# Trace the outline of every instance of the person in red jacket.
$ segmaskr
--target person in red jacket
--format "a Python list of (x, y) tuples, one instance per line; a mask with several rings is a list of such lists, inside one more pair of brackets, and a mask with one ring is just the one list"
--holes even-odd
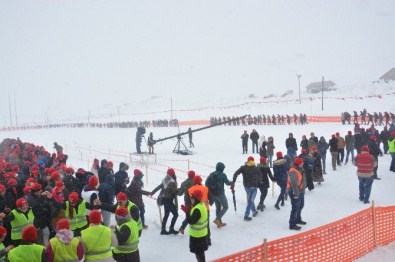
[(364, 202), (365, 204), (369, 203), (369, 199), (371, 191), (373, 180), (374, 182), (374, 167), (377, 166), (377, 162), (373, 155), (370, 154), (368, 146), (364, 145), (366, 146), (362, 146), (361, 153), (354, 158), (353, 163), (357, 168), (357, 174), (359, 182), (359, 200)]

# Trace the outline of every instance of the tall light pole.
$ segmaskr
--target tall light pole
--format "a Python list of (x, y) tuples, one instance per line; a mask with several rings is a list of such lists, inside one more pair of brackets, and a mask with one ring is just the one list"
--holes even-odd
[(300, 81), (301, 75), (299, 74), (295, 75), (297, 76), (298, 80), (299, 96), (299, 103), (301, 104), (300, 88)]

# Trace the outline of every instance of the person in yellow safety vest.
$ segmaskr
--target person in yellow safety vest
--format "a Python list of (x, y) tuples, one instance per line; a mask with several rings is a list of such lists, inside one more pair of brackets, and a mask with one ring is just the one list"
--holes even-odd
[(12, 245), (10, 245), (6, 247), (5, 246), (3, 242), (5, 237), (6, 237), (7, 233), (7, 231), (5, 227), (0, 226), (0, 262), (6, 261), (6, 256), (11, 249), (15, 247)]
[[(207, 209), (207, 212), (208, 220), (210, 220), (210, 214), (208, 196), (208, 187), (202, 185), (202, 178), (199, 176), (195, 176), (193, 180), (194, 185), (188, 189), (188, 193), (190, 198), (191, 198), (195, 191), (199, 190), (201, 191), (203, 195), (201, 201), (202, 202), (204, 203)], [(211, 236), (209, 223), (207, 223), (207, 227), (208, 231), (207, 238), (208, 245), (211, 246)], [(226, 227), (226, 223), (222, 223), (225, 224)]]
[(101, 262), (113, 261), (112, 256), (111, 248), (112, 242), (112, 237), (111, 230), (109, 227), (102, 225), (102, 213), (98, 210), (92, 210), (89, 215), (89, 227), (81, 231), (81, 237), (83, 244), (85, 248), (85, 261), (103, 261)]
[(143, 228), (139, 209), (132, 201), (128, 200), (127, 194), (123, 192), (119, 192), (116, 196), (117, 202), (117, 204), (113, 205), (109, 205), (105, 203), (101, 203), (101, 208), (104, 210), (114, 213), (118, 208), (122, 206), (126, 207), (128, 211), (131, 215), (132, 219), (137, 223), (139, 231), (139, 236), (141, 236), (142, 228)]
[(39, 262), (46, 261), (45, 250), (44, 246), (36, 244), (35, 243), (37, 240), (37, 229), (32, 225), (31, 225), (24, 228), (22, 232), (22, 241), (19, 246), (11, 250), (8, 254), (8, 260), (11, 262), (22, 262), (26, 261), (33, 262)]
[(305, 174), (304, 176), (302, 167), (303, 163), (303, 159), (298, 157), (294, 159), (293, 163), (293, 167), (291, 167), (288, 173), (288, 183), (287, 187), (291, 202), (292, 207), (291, 210), (289, 222), (289, 228), (292, 230), (299, 230), (302, 228), (297, 225), (306, 225), (306, 222), (302, 220), (301, 215), (302, 210), (304, 206), (304, 199), (305, 189), (307, 184)]
[(115, 217), (117, 224), (115, 228), (115, 233), (118, 243), (113, 249), (113, 258), (118, 262), (140, 262), (139, 250), (138, 248), (139, 238), (138, 227), (137, 223), (133, 220), (129, 211), (125, 206), (120, 206), (115, 213)]
[(34, 219), (34, 215), (25, 198), (19, 198), (16, 202), (16, 209), (12, 210), (6, 217), (4, 213), (0, 213), (0, 218), (3, 219), (3, 222), (10, 222), (11, 226), (11, 241), (12, 245), (16, 247), (21, 243), (22, 239), (22, 231), (25, 226), (33, 225)]
[(190, 239), (189, 244), (190, 252), (194, 253), (198, 262), (205, 262), (205, 252), (208, 248), (208, 243), (207, 239), (208, 231), (207, 227), (208, 221), (208, 215), (207, 208), (205, 204), (202, 200), (203, 196), (203, 192), (199, 190), (195, 190), (191, 196), (192, 208), (190, 209), (184, 205), (181, 206), (181, 208), (187, 215), (187, 220), (190, 225), (189, 230)]
[(98, 198), (94, 200), (92, 205), (81, 198), (80, 198), (76, 192), (71, 192), (68, 197), (68, 201), (66, 201), (60, 205), (60, 209), (61, 208), (65, 210), (65, 215), (68, 220), (70, 224), (70, 229), (74, 232), (74, 236), (80, 236), (82, 230), (88, 227), (88, 224), (86, 214), (86, 209), (96, 209), (100, 208), (100, 202)]
[(70, 223), (66, 218), (62, 218), (57, 221), (56, 228), (57, 233), (54, 237), (50, 239), (46, 248), (45, 254), (47, 258), (47, 262), (62, 261), (81, 261), (84, 256), (84, 248), (79, 238), (74, 237), (73, 233), (70, 229)]

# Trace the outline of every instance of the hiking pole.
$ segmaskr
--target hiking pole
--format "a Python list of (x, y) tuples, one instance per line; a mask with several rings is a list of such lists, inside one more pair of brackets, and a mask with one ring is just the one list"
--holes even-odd
[(235, 191), (236, 190), (232, 189), (233, 201), (235, 212), (237, 212), (236, 203)]

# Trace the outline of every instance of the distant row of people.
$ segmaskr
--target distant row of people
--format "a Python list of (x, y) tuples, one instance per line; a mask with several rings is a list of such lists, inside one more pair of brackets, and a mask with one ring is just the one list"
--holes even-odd
[(245, 126), (254, 124), (255, 125), (289, 125), (292, 123), (296, 125), (299, 124), (301, 125), (308, 124), (307, 115), (300, 113), (299, 115), (295, 114), (292, 116), (288, 115), (288, 114), (284, 116), (279, 114), (275, 115), (263, 115), (265, 114), (255, 116), (237, 117), (226, 116), (220, 117), (210, 117), (210, 125), (217, 125), (221, 124), (231, 126), (229, 125), (237, 126), (241, 125)]
[(391, 112), (378, 112), (370, 113), (365, 109), (358, 113), (357, 111), (353, 111), (353, 115), (352, 115), (348, 112), (342, 112), (341, 115), (341, 120), (342, 124), (351, 124), (352, 121), (354, 124), (359, 123), (365, 125), (373, 124), (376, 125), (390, 125), (391, 123), (395, 123), (395, 114)]

